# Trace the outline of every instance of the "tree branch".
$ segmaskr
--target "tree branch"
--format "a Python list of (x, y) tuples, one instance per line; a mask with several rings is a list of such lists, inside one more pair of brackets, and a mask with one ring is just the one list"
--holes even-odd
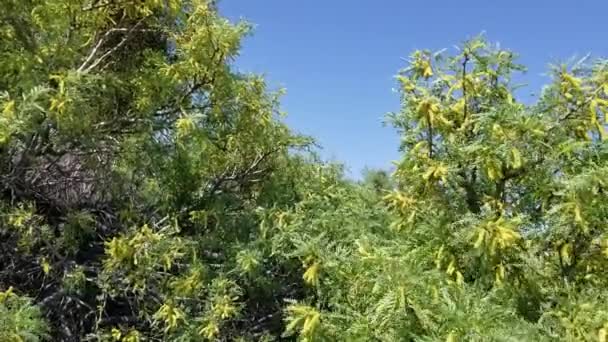
[(467, 97), (466, 88), (466, 69), (469, 58), (468, 54), (465, 51), (464, 58), (462, 65), (462, 80), (463, 98), (464, 102), (463, 111), (463, 124), (465, 123), (468, 115)]
[[(96, 67), (103, 61), (120, 48), (130, 39), (134, 32), (138, 31), (137, 29), (143, 22), (147, 18), (142, 18), (132, 27), (128, 29), (122, 28), (117, 28), (108, 30), (100, 39), (95, 46), (91, 51), (85, 60), (77, 70), (77, 72), (82, 73), (87, 73)], [(122, 40), (117, 44), (113, 47), (108, 50), (102, 55), (94, 61), (91, 60), (96, 56), (98, 51), (103, 44), (110, 35), (116, 32), (126, 32), (126, 33)]]

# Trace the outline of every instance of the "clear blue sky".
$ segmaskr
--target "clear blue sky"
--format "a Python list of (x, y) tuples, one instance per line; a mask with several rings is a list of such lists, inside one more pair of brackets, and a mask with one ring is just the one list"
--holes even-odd
[(316, 137), (323, 147), (322, 156), (344, 162), (356, 178), (364, 166), (388, 168), (399, 156), (397, 150), (399, 138), (391, 127), (383, 127), (382, 122), (385, 113), (399, 110), (398, 95), (392, 90), (395, 85), (393, 76), (404, 64), (402, 59), (418, 48), (440, 49), (449, 48), (467, 38), (485, 32), (487, 38), (520, 54), (520, 61), (529, 67), (522, 80), (529, 85), (523, 92), (534, 93), (548, 80), (545, 75), (547, 63), (564, 61), (575, 55), (579, 57), (591, 52), (593, 56), (608, 56), (608, 0), (552, 0), (467, 1), (353, 0), (221, 0), (220, 7), (223, 14), (234, 20), (243, 18), (255, 24), (254, 35), (246, 39), (242, 53), (236, 64), (241, 71), (264, 74), (273, 88), (284, 87), (288, 91), (282, 103), (288, 114), (287, 122), (294, 130)]

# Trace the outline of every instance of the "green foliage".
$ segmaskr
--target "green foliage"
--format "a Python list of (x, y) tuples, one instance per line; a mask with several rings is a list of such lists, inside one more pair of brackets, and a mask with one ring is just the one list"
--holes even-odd
[[(434, 261), (437, 270), (462, 287), (500, 305), (504, 312), (513, 312), (517, 321), (533, 323), (540, 338), (565, 338), (569, 340), (595, 340), (602, 332), (604, 309), (591, 303), (586, 317), (576, 315), (578, 332), (570, 325), (573, 302), (597, 303), (597, 298), (606, 296), (603, 285), (607, 279), (600, 274), (607, 261), (600, 246), (606, 234), (605, 197), (601, 176), (606, 166), (604, 134), (604, 112), (594, 103), (601, 103), (608, 94), (604, 90), (607, 71), (604, 61), (588, 65), (579, 63), (554, 69), (554, 83), (547, 87), (538, 103), (528, 106), (515, 101), (510, 82), (511, 72), (523, 69), (514, 62), (514, 54), (494, 47), (478, 38), (464, 43), (456, 56), (446, 56), (442, 53), (419, 52), (412, 55), (412, 67), (404, 69), (397, 77), (402, 87), (402, 111), (392, 115), (393, 122), (402, 131), (404, 156), (395, 172), (400, 188), (387, 198), (396, 216), (395, 227), (409, 233), (418, 250), (416, 259)], [(421, 71), (416, 65), (428, 63), (433, 73)], [(505, 331), (507, 337), (519, 330), (514, 327)], [(480, 330), (485, 338), (491, 338), (490, 330)], [(473, 326), (455, 332), (470, 334)]]
[(375, 190), (378, 194), (382, 194), (383, 192), (388, 191), (394, 189), (395, 185), (393, 181), (390, 176), (390, 172), (384, 170), (380, 170), (365, 168), (363, 171), (363, 177), (362, 184)]
[(32, 304), (31, 299), (17, 295), (13, 291), (12, 287), (5, 291), (0, 291), (0, 338), (4, 341), (34, 342), (43, 340), (46, 336), (47, 328), (39, 308)]
[(293, 134), (281, 120), (280, 91), (270, 92), (261, 76), (238, 73), (232, 64), (251, 25), (230, 22), (220, 16), (213, 0), (134, 1), (8, 0), (0, 4), (7, 16), (0, 23), (0, 286), (9, 290), (0, 293), (0, 339), (20, 341), (268, 341), (286, 339), (308, 341), (510, 341), (531, 340), (606, 341), (608, 337), (608, 238), (606, 112), (608, 108), (608, 63), (584, 61), (552, 68), (553, 80), (536, 103), (527, 105), (515, 99), (511, 76), (522, 69), (514, 54), (476, 38), (461, 45), (455, 55), (416, 50), (408, 66), (398, 73), (402, 110), (388, 116), (402, 137), (401, 157), (392, 176), (382, 170), (367, 170), (361, 183), (346, 180), (341, 166), (322, 162), (310, 151), (311, 139)]
[(262, 279), (269, 266), (264, 253), (258, 249), (259, 207), (292, 205), (299, 195), (298, 169), (311, 163), (293, 153), (310, 144), (310, 139), (292, 134), (280, 120), (279, 99), (281, 92), (269, 92), (262, 77), (236, 72), (231, 64), (251, 26), (244, 22), (232, 23), (218, 15), (214, 2), (204, 0), (130, 1), (3, 1), (0, 8), (11, 15), (0, 22), (0, 93), (1, 225), (2, 247), (0, 262), (3, 266), (0, 284), (14, 287), (36, 299), (48, 321), (52, 340), (183, 340), (251, 338), (258, 335), (281, 335), (280, 292), (255, 298), (255, 288), (273, 279)]
[[(606, 294), (606, 199), (605, 180), (606, 156), (604, 110), (596, 105), (608, 97), (605, 89), (607, 70), (604, 62), (556, 68), (554, 80), (536, 104), (526, 106), (515, 99), (510, 79), (513, 72), (524, 69), (515, 63), (515, 55), (476, 38), (463, 44), (455, 56), (425, 51), (412, 53), (411, 65), (398, 74), (402, 97), (402, 110), (389, 117), (402, 135), (403, 158), (397, 164), (393, 187), (379, 186), (379, 174), (369, 173), (361, 188), (335, 183), (318, 190), (291, 210), (275, 212), (274, 253), (302, 263), (302, 277), (309, 290), (305, 298), (287, 307), (287, 333), (299, 335), (302, 340), (382, 340), (509, 341), (532, 340), (605, 341), (607, 332), (605, 302)], [(383, 201), (376, 196), (384, 188)]]

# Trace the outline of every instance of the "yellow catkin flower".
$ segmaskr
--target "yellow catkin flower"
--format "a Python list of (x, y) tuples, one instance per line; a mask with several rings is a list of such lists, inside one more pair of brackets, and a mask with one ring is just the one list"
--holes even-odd
[(584, 222), (583, 221), (583, 220), (580, 207), (579, 205), (575, 203), (573, 207), (574, 216), (575, 222), (580, 223)]
[(51, 269), (51, 265), (50, 264), (46, 258), (47, 257), (43, 257), (40, 263), (43, 271), (45, 275), (48, 275)]
[(458, 114), (463, 114), (464, 112), (465, 102), (464, 98), (462, 98), (460, 99), (449, 108), (454, 112)]
[(191, 132), (197, 127), (191, 117), (183, 117), (179, 119), (175, 123), (179, 138), (185, 136)]
[(520, 153), (518, 149), (516, 148), (512, 148), (511, 151), (511, 164), (513, 168), (514, 169), (518, 169), (522, 167), (522, 158)]
[(424, 61), (423, 64), (422, 76), (425, 78), (429, 78), (433, 76), (433, 73), (431, 65), (429, 61)]
[(474, 244), (474, 248), (480, 248), (482, 245), (485, 239), (487, 232), (485, 229), (481, 228), (479, 230), (478, 228), (477, 236), (476, 240)]
[(317, 312), (315, 312), (310, 315), (306, 317), (302, 330), (302, 334), (305, 335), (312, 335), (318, 326), (320, 322), (320, 314)]
[(502, 284), (505, 278), (506, 270), (505, 272), (505, 267), (501, 264), (500, 264), (496, 267), (495, 276), (495, 282), (498, 284)]
[(13, 297), (14, 295), (14, 290), (12, 286), (11, 286), (5, 291), (0, 291), (0, 304), (7, 300), (9, 298)]
[(456, 267), (455, 262), (453, 259), (448, 265), (448, 266), (446, 270), (446, 274), (451, 275), (456, 271)]
[(498, 243), (501, 248), (505, 248), (510, 246), (514, 244), (518, 240), (521, 238), (521, 235), (517, 232), (510, 228), (502, 226), (498, 226), (496, 229), (496, 238)]
[(566, 265), (570, 265), (571, 263), (572, 245), (569, 243), (565, 243), (560, 247), (560, 251), (559, 251), (562, 262)]
[(456, 283), (459, 285), (463, 285), (464, 283), (464, 278), (463, 274), (459, 271), (457, 271), (455, 272), (456, 276)]
[(114, 341), (119, 341), (121, 339), (122, 335), (121, 331), (120, 330), (116, 328), (112, 328), (111, 331), (111, 335)]
[(307, 268), (303, 276), (304, 281), (308, 284), (310, 285), (317, 286), (319, 282), (320, 264), (319, 262), (315, 262)]
[(429, 167), (427, 171), (423, 174), (422, 178), (427, 181), (432, 180), (439, 180), (439, 179), (445, 182), (447, 181), (448, 169), (445, 165), (441, 164), (440, 164), (433, 166)]
[(5, 103), (4, 106), (2, 113), (5, 116), (10, 117), (14, 114), (15, 108), (15, 101), (12, 100)]
[(141, 340), (139, 332), (136, 330), (132, 330), (121, 340), (124, 342), (138, 342)]
[(184, 314), (180, 309), (169, 303), (164, 303), (159, 309), (155, 315), (155, 319), (159, 320), (164, 322), (165, 326), (165, 331), (169, 331), (177, 327), (179, 322), (184, 319)]
[(499, 166), (496, 163), (492, 162), (490, 163), (489, 163), (486, 170), (488, 177), (491, 181), (494, 181), (499, 179), (503, 177), (502, 171)]
[(200, 335), (209, 340), (213, 340), (219, 333), (219, 327), (217, 323), (212, 321), (210, 321), (205, 325), (200, 328), (198, 332), (199, 334)]
[(292, 321), (286, 326), (286, 331), (292, 332), (300, 326), (300, 334), (305, 337), (309, 338), (313, 336), (318, 328), (321, 322), (321, 316), (319, 312), (314, 308), (308, 306), (295, 304), (288, 307), (287, 310), (289, 314), (289, 319)]
[(598, 341), (601, 342), (608, 342), (608, 322), (606, 322), (600, 330), (599, 328), (598, 335)]

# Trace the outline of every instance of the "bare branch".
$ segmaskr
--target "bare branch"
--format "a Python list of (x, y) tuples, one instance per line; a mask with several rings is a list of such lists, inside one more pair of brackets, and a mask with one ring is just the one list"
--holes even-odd
[[(81, 73), (88, 73), (121, 47), (130, 39), (134, 32), (139, 32), (138, 28), (143, 22), (147, 18), (142, 18), (131, 28), (127, 29), (123, 28), (117, 28), (108, 30), (98, 42), (92, 50), (89, 55), (78, 69), (77, 71)], [(111, 34), (117, 32), (127, 32), (121, 41), (98, 58), (95, 61), (91, 62), (96, 55), (99, 49), (106, 40)]]

